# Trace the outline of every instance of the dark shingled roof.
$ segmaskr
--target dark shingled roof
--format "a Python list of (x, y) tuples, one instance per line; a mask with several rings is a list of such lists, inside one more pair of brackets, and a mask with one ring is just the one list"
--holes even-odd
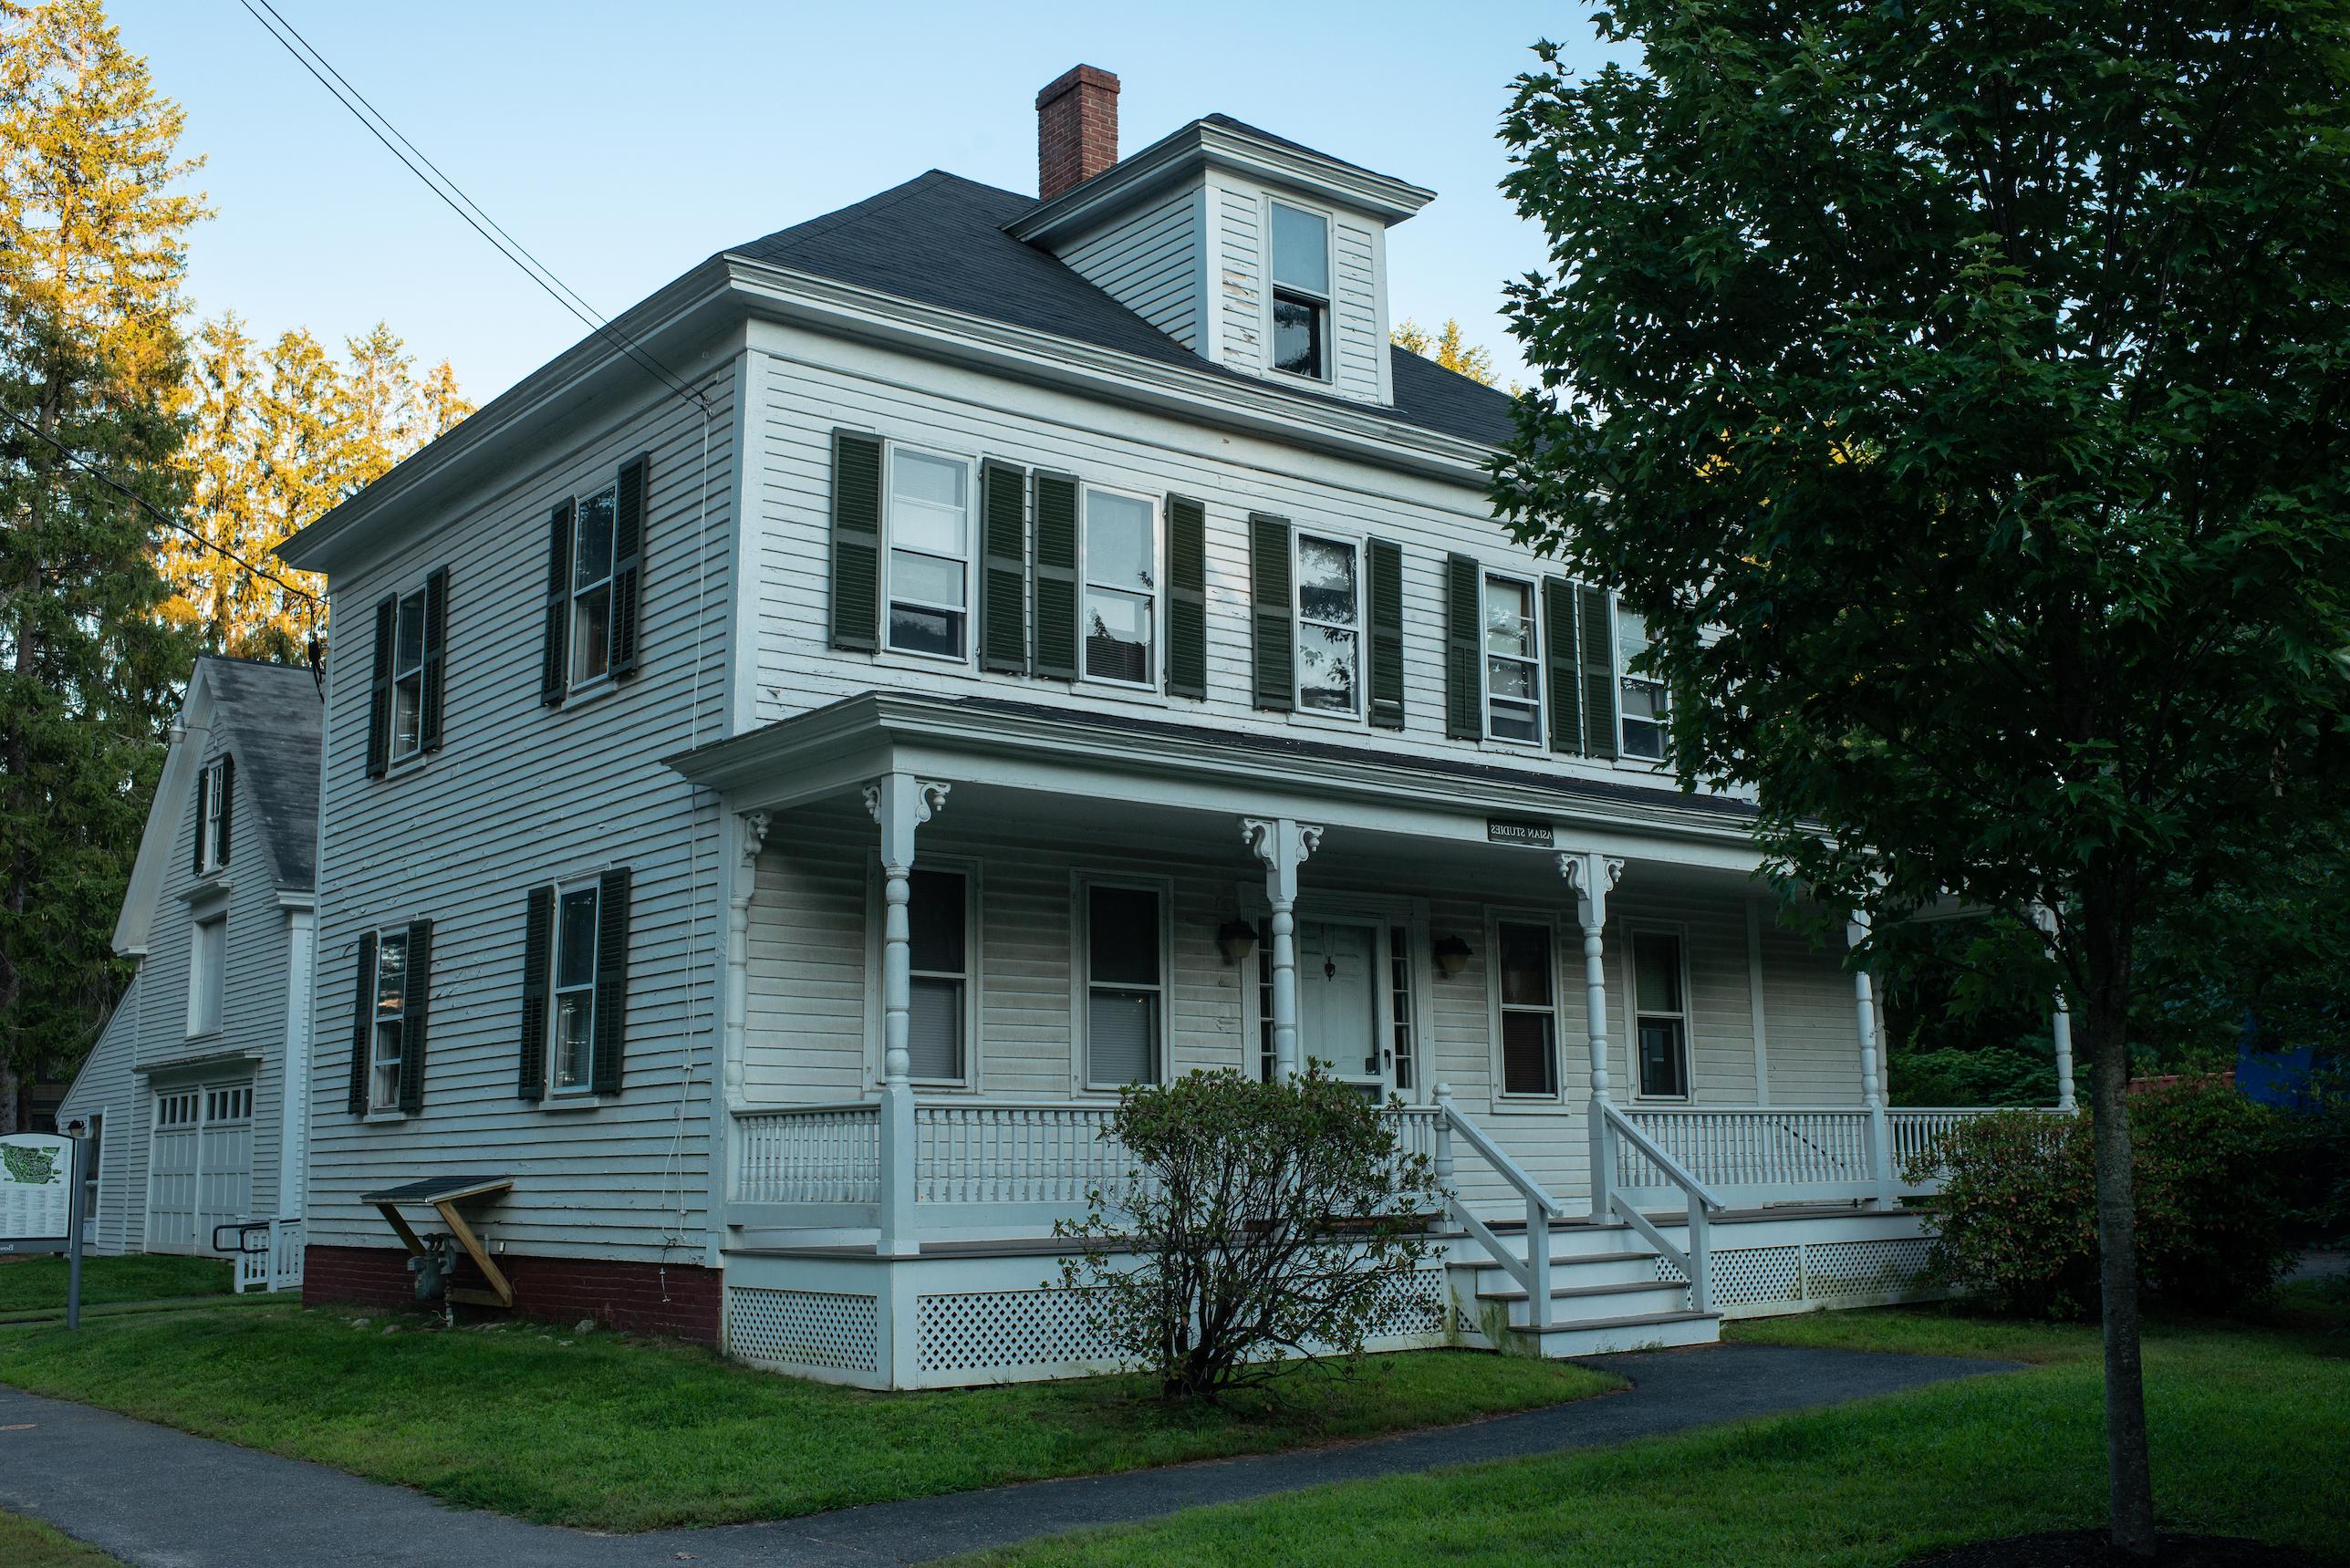
[(213, 697), (213, 734), (235, 759), (242, 808), (255, 812), (280, 888), (315, 891), (315, 857), (320, 777), (323, 707), (313, 674), (304, 668), (205, 655), (198, 661)]
[[(1034, 198), (933, 170), (891, 190), (735, 248), (727, 254), (1158, 361), (1207, 369), (1254, 385), (1263, 384), (1198, 356), (1075, 272), (1048, 252), (1006, 234), (1003, 225), (1038, 204)], [(1509, 397), (1403, 349), (1390, 347), (1396, 404), (1390, 409), (1301, 392), (1338, 407), (1488, 445), (1507, 441), (1512, 430)], [(1220, 116), (1211, 119), (1247, 130)]]

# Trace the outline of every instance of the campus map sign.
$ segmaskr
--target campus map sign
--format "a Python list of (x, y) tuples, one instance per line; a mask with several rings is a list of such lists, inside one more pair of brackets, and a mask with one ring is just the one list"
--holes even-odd
[(73, 1204), (74, 1147), (70, 1139), (56, 1135), (28, 1134), (0, 1137), (0, 1253), (63, 1251), (68, 1247)]

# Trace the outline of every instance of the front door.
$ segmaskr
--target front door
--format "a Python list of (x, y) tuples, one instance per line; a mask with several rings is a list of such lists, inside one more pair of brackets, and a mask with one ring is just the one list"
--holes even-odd
[(1360, 1085), (1368, 1096), (1384, 1100), (1391, 1083), (1384, 992), (1380, 981), (1379, 929), (1367, 923), (1300, 921), (1297, 932), (1297, 992), (1301, 1059), (1327, 1062), (1335, 1077)]

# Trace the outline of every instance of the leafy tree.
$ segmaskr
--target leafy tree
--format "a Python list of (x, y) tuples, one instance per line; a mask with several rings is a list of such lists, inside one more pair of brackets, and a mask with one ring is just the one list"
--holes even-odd
[(1302, 1076), (1263, 1084), (1230, 1070), (1184, 1075), (1168, 1085), (1128, 1088), (1104, 1137), (1122, 1147), (1128, 1167), (1115, 1186), (1092, 1188), (1085, 1222), (1056, 1221), (1055, 1233), (1085, 1244), (1061, 1264), (1064, 1287), (1078, 1293), (1088, 1326), (1159, 1378), (1165, 1397), (1202, 1399), (1276, 1376), (1285, 1357), (1358, 1356), (1376, 1323), (1433, 1244), (1427, 1230), (1440, 1202), (1427, 1156), (1400, 1153), (1391, 1116), (1317, 1064)]
[(1800, 15), (1762, 0), (1634, 0), (1596, 18), (1604, 39), (1643, 47), (1647, 67), (1569, 79), (1546, 43), (1505, 119), (1510, 193), (1547, 234), (1551, 268), (1512, 286), (1511, 317), (1542, 380), (1494, 476), (1497, 503), (1522, 535), (1621, 590), (1653, 638), (1647, 665), (1673, 692), (1675, 763), (1684, 779), (1752, 790), (1762, 843), (1786, 877), (1887, 924), (1947, 896), (2025, 926), (2035, 904), (2058, 912), (2053, 944), (2022, 959), (2035, 993), (2064, 981), (2092, 1094), (2113, 1539), (2126, 1552), (2152, 1551), (2152, 1507), (2140, 1366), (2126, 1088), (2136, 948), (2149, 925), (2234, 847), (2259, 844), (2344, 750), (2350, 560), (2350, 13), (2334, 0), (2149, 7), (2117, 0), (1861, 6)]
[(1439, 332), (1432, 334), (1408, 317), (1390, 332), (1392, 344), (1434, 360), (1441, 366), (1488, 386), (1495, 383), (1489, 348), (1469, 345), (1458, 319), (1448, 317)]
[(189, 522), (199, 539), (166, 535), (159, 541), (160, 565), (175, 589), (163, 612), (172, 623), (193, 628), (209, 650), (285, 659), (297, 659), (307, 633), (323, 625), (323, 580), (288, 568), (274, 556), (277, 544), (473, 411), (445, 360), (417, 383), (401, 341), (384, 324), (347, 343), (349, 369), (338, 364), (307, 331), (289, 331), (261, 351), (232, 313), (203, 325), (192, 381), (195, 416), (180, 460), (190, 480)]
[(202, 197), (181, 188), (194, 164), (176, 155), (183, 112), (153, 91), (143, 60), (126, 52), (95, 0), (58, 0), (31, 7), (0, 3), (0, 1132), (14, 1127), (19, 1078), (60, 1069), (78, 1056), (101, 1025), (120, 980), (108, 944), (188, 649), (154, 615), (165, 587), (151, 565), (152, 528), (139, 502), (168, 514), (180, 507), (180, 482), (169, 461), (181, 441), (184, 345), (177, 323), (186, 230), (203, 214)]

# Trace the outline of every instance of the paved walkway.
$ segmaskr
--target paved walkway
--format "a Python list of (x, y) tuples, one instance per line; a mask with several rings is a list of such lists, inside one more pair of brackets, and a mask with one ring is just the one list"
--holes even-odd
[(588, 1534), (448, 1507), (414, 1491), (192, 1436), (88, 1407), (0, 1388), (0, 1508), (33, 1516), (132, 1563), (157, 1568), (446, 1567), (452, 1563), (495, 1563), (503, 1568), (598, 1568), (693, 1561), (709, 1568), (742, 1565), (915, 1563), (1071, 1529), (1152, 1518), (1187, 1508), (1448, 1465), (1575, 1449), (1908, 1389), (2006, 1368), (1992, 1362), (1733, 1344), (1591, 1358), (1591, 1364), (1632, 1380), (1629, 1391), (1459, 1427), (1307, 1450), (886, 1503), (778, 1522), (621, 1536)]

